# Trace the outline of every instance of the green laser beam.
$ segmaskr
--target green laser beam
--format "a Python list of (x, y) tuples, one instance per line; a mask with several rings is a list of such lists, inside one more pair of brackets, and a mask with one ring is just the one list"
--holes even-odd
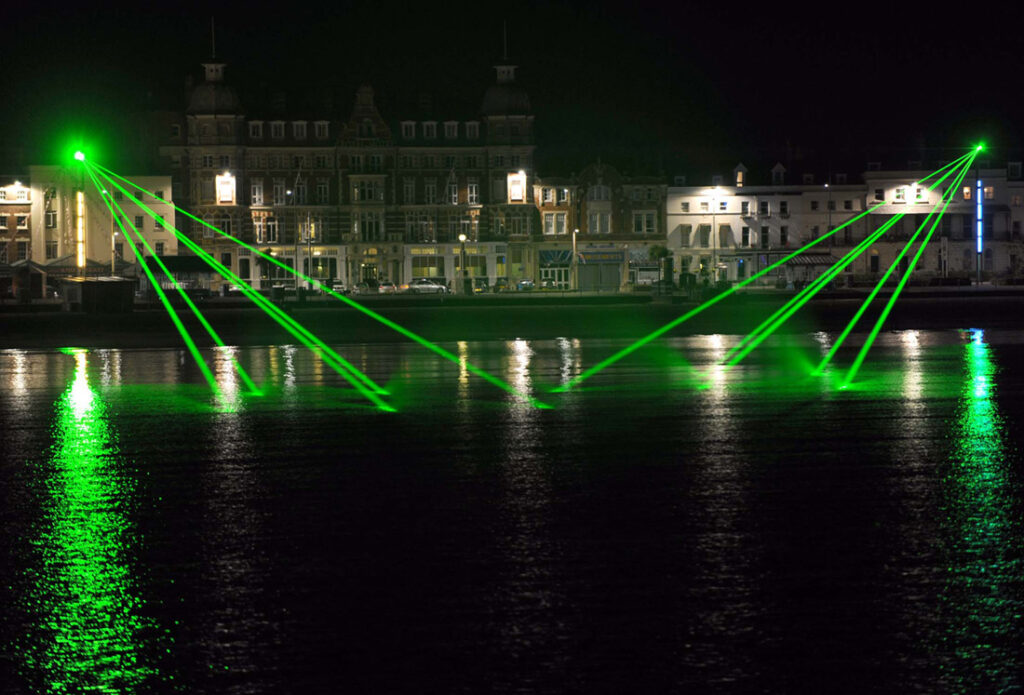
[[(872, 233), (799, 293), (784, 305), (778, 309), (728, 352), (723, 361), (728, 366), (733, 366), (743, 359), (786, 322), (794, 314), (808, 302), (890, 228), (908, 213), (903, 212), (894, 216), (881, 225), (879, 229)], [(941, 201), (934, 206), (913, 237), (911, 243), (941, 204)], [(933, 190), (958, 170), (951, 169), (928, 190)], [(952, 188), (945, 195), (951, 195)]]
[[(945, 203), (939, 216), (935, 219), (901, 279), (861, 348), (842, 383), (841, 388), (847, 387), (855, 377), (895, 303), (907, 283), (941, 219), (952, 199), (951, 195)], [(961, 172), (956, 182), (951, 188), (957, 189), (970, 168), (974, 160), (973, 156)]]
[[(727, 297), (787, 262), (798, 255), (831, 237), (846, 227), (874, 211), (886, 203), (882, 202), (869, 208), (822, 236), (733, 286), (679, 317), (655, 330), (585, 371), (562, 385), (551, 390), (556, 393), (567, 391), (599, 372), (677, 327), (683, 323), (713, 306)], [(970, 155), (964, 155), (921, 179), (922, 184)]]
[[(150, 254), (151, 259), (158, 265), (186, 304), (207, 331), (213, 341), (220, 347), (227, 347), (225, 343), (196, 305), (156, 253), (148, 241), (138, 230), (120, 204), (115, 200), (110, 200), (112, 204), (119, 212), (127, 227), (133, 231), (138, 241)], [(242, 367), (236, 358), (232, 355), (230, 359), (233, 365), (249, 392), (255, 395), (262, 395), (260, 390)], [(132, 243), (132, 249), (136, 250), (136, 245)]]
[[(311, 333), (261, 295), (172, 226), (164, 221), (147, 206), (107, 175), (106, 179), (178, 238), (183, 243), (195, 252), (216, 270), (232, 281), (237, 283), (242, 291), (262, 309), (295, 337), (308, 347), (373, 403), (383, 410), (394, 413), (394, 408), (381, 399), (374, 389), (381, 389), (353, 366), (339, 356)], [(363, 377), (370, 384), (364, 384), (359, 377)]]
[[(829, 351), (812, 373), (818, 375), (822, 374), (825, 368), (829, 364), (877, 295), (881, 292), (885, 283), (897, 267), (900, 261), (909, 249), (935, 211), (934, 207), (914, 234), (869, 294), (850, 321), (834, 342)], [(949, 188), (944, 197), (951, 200), (971, 163), (969, 163), (964, 167), (963, 172), (954, 185)], [(936, 222), (940, 221), (946, 207), (944, 208)]]
[(217, 398), (221, 399), (221, 393), (217, 381), (202, 357), (191, 336), (173, 308), (169, 299), (159, 285), (144, 259), (139, 253), (120, 219), (113, 209), (109, 200), (103, 193), (104, 189), (93, 173), (86, 169), (112, 216), (122, 231), (161, 301), (190, 352)]
[(727, 366), (733, 366), (738, 363), (776, 331), (794, 314), (811, 300), (830, 282), (866, 250), (906, 213), (901, 213), (884, 224), (847, 253), (820, 276), (762, 322), (726, 354), (722, 361)]
[[(518, 389), (471, 363), (462, 360), (456, 355), (408, 329), (331, 289), (324, 288), (325, 293), (337, 299), (440, 356), (458, 365), (463, 366), (470, 372), (497, 387), (526, 401), (535, 407), (546, 409), (551, 406)], [(314, 279), (282, 263), (272, 256), (265, 254), (257, 248), (221, 230), (174, 204), (163, 199), (133, 182), (91, 161), (91, 165), (128, 184), (157, 200), (171, 205), (184, 215), (244, 248), (287, 271), (298, 278), (314, 283)], [(161, 222), (166, 228), (167, 222)]]

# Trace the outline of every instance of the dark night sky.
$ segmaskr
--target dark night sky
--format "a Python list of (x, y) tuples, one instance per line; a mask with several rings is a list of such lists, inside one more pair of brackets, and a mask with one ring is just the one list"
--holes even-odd
[[(419, 3), (341, 3), (325, 8), (254, 1), (239, 9), (217, 4), (217, 52), (229, 65), (229, 80), (251, 91), (265, 85), (298, 93), (336, 92), (341, 113), (349, 110), (356, 85), (373, 84), (385, 118), (401, 118), (401, 106), (430, 91), (442, 111), (465, 117), (472, 113), (493, 76), (491, 65), (500, 53), (502, 20), (507, 18), (510, 50), (536, 112), (539, 141), (553, 168), (633, 150), (660, 155), (635, 166), (675, 172), (719, 156), (754, 160), (790, 145), (829, 155), (872, 147), (910, 149), (924, 143), (931, 147), (959, 147), (984, 136), (998, 151), (1020, 145), (1016, 117), (1024, 44), (1010, 20), (989, 13), (976, 33), (962, 10), (941, 15), (933, 6), (908, 9), (869, 3), (808, 5), (768, 3), (754, 10), (735, 3)], [(3, 113), (3, 172), (12, 169), (11, 147), (23, 148), (28, 162), (53, 160), (63, 138), (73, 131), (92, 131), (112, 143), (125, 120), (151, 103), (173, 104), (182, 97), (184, 77), (209, 55), (210, 4), (190, 8), (179, 4), (171, 12), (133, 8), (57, 12), (26, 7), (7, 29), (5, 91), (13, 94)]]

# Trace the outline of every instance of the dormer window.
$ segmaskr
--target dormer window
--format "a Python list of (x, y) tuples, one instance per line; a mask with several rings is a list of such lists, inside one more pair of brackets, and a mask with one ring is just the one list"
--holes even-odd
[(411, 121), (406, 121), (401, 123), (401, 131), (403, 139), (415, 139), (415, 122)]
[(307, 131), (306, 127), (307, 123), (303, 121), (293, 122), (293, 135), (295, 139), (300, 140), (305, 140)]
[(263, 135), (263, 126), (262, 122), (249, 122), (249, 134), (250, 138), (257, 139), (262, 139)]
[(742, 188), (744, 184), (744, 173), (741, 169), (736, 172), (736, 188)]
[(437, 135), (437, 126), (436, 122), (423, 122), (423, 137), (427, 139), (436, 139)]
[(366, 138), (372, 138), (375, 134), (375, 127), (373, 123), (370, 119), (364, 119), (359, 126), (359, 137)]
[(444, 123), (444, 135), (445, 139), (456, 139), (458, 135), (458, 123), (454, 121), (450, 121)]
[(783, 172), (780, 170), (773, 170), (772, 173), (772, 185), (783, 185)]
[(317, 139), (325, 139), (329, 137), (329, 123), (326, 121), (319, 121), (315, 123), (315, 135)]
[(467, 139), (479, 139), (479, 122), (468, 122), (465, 126), (465, 133)]
[(279, 122), (271, 122), (271, 137), (275, 139), (280, 139), (284, 138), (284, 122), (277, 121)]

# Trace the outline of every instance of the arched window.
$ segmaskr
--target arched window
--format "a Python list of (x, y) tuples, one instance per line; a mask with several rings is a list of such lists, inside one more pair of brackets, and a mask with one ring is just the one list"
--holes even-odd
[(603, 185), (594, 185), (589, 188), (588, 191), (587, 199), (591, 201), (605, 201), (610, 200), (610, 187)]

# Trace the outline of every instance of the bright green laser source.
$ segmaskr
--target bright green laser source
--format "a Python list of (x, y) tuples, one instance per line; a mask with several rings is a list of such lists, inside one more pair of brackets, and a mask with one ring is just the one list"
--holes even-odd
[(85, 161), (85, 154), (81, 151), (79, 150), (74, 153), (74, 159), (78, 161), (83, 162)]

